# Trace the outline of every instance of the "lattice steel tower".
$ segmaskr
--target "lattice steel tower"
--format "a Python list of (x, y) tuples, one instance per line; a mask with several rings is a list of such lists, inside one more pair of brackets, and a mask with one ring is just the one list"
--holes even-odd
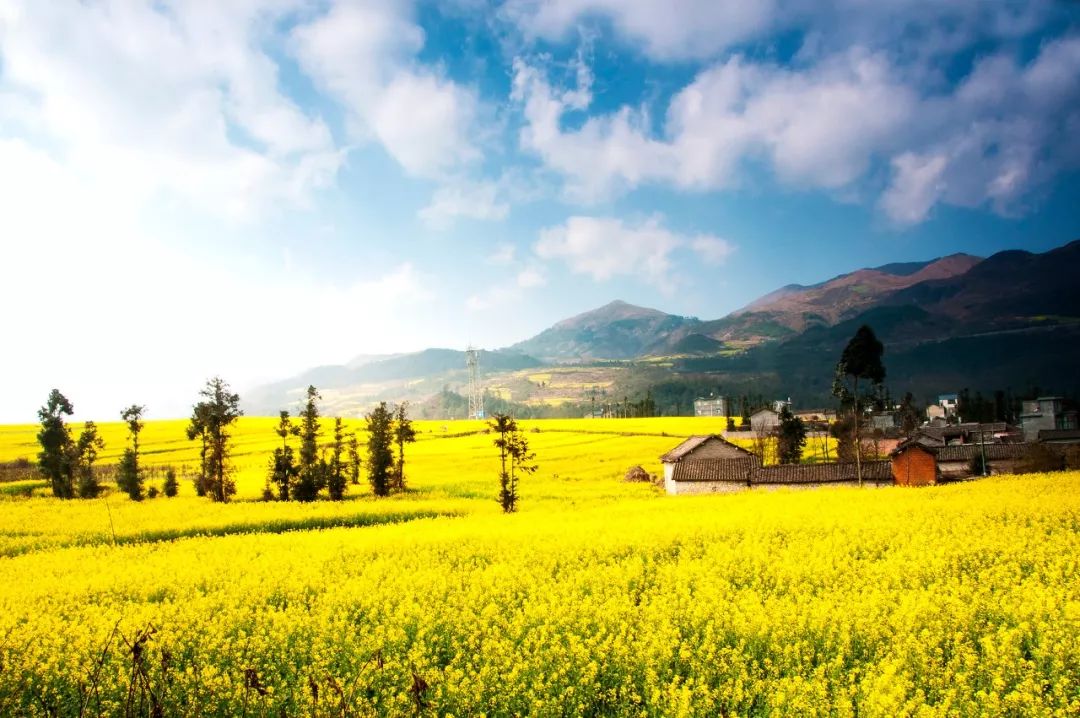
[(485, 419), (485, 412), (483, 398), (483, 390), (479, 381), (479, 350), (469, 346), (465, 353), (467, 367), (469, 375), (468, 398), (468, 419)]

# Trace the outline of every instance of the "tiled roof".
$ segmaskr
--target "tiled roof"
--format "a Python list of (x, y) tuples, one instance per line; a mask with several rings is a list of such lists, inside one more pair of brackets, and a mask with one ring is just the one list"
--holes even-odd
[[(758, 466), (755, 457), (745, 459), (718, 459), (678, 462), (674, 468), (672, 479), (677, 482), (705, 481), (746, 484), (751, 486), (792, 485), (847, 482), (856, 480), (855, 463), (835, 463), (782, 465), (763, 467)], [(869, 461), (862, 464), (863, 481), (892, 481), (891, 465), (890, 461)]]
[(661, 462), (669, 463), (679, 461), (710, 438), (710, 434), (701, 436), (692, 436), (681, 443), (660, 457)]
[(977, 444), (956, 445), (941, 447), (936, 452), (938, 461), (969, 461), (977, 455), (981, 455), (984, 446), (986, 459), (990, 461), (1023, 458), (1026, 446), (1018, 443), (988, 443), (984, 445)]
[[(856, 465), (852, 463), (823, 463), (819, 464), (801, 464), (779, 465), (754, 468), (750, 481), (754, 485), (768, 485), (777, 484), (782, 485), (844, 482), (856, 480)], [(867, 461), (862, 463), (862, 476), (864, 481), (892, 481), (891, 461)]]
[(736, 483), (747, 484), (755, 462), (751, 457), (740, 459), (714, 459), (694, 461), (683, 461), (676, 464), (674, 468), (672, 477), (674, 481), (706, 481)]
[(732, 443), (717, 435), (701, 435), (690, 437), (671, 450), (660, 457), (660, 461), (664, 463), (674, 463), (680, 461), (705, 443), (711, 440), (715, 440), (723, 443), (737, 450), (748, 458), (753, 456), (749, 451)]
[(1057, 429), (1053, 430), (1039, 430), (1039, 441), (1075, 441), (1080, 440), (1080, 430), (1074, 429)]

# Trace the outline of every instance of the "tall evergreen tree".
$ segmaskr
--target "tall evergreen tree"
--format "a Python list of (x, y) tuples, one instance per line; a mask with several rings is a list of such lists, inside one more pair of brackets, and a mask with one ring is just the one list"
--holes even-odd
[(239, 395), (231, 391), (229, 384), (219, 377), (214, 377), (208, 380), (200, 395), (203, 399), (194, 406), (188, 432), (189, 438), (201, 437), (205, 444), (201, 487), (204, 493), (215, 501), (226, 502), (233, 496), (236, 490), (229, 459), (231, 448), (230, 444), (232, 427), (243, 413), (239, 406)]
[(318, 452), (318, 441), (320, 432), (318, 401), (321, 397), (314, 385), (307, 388), (307, 400), (300, 416), (301, 423), (300, 430), (301, 445), (297, 470), (298, 474), (293, 492), (293, 499), (307, 502), (315, 500), (326, 482), (326, 463), (320, 460)]
[(362, 461), (359, 454), (359, 439), (354, 431), (349, 438), (347, 446), (349, 461), (348, 471), (349, 473), (349, 479), (351, 484), (358, 485)]
[(46, 403), (38, 412), (41, 428), (37, 436), (41, 449), (38, 455), (38, 462), (41, 472), (50, 483), (53, 495), (59, 498), (73, 498), (75, 493), (74, 481), (73, 442), (70, 432), (63, 417), (73, 414), (73, 405), (56, 389), (52, 389)]
[(139, 450), (138, 437), (144, 425), (142, 418), (145, 407), (134, 404), (122, 410), (121, 417), (127, 423), (131, 442), (131, 446), (127, 447), (121, 457), (117, 470), (117, 484), (119, 488), (127, 493), (131, 499), (138, 501), (144, 499), (142, 470), (139, 464)]
[(196, 495), (200, 497), (206, 496), (209, 483), (208, 473), (209, 437), (208, 429), (209, 423), (209, 405), (205, 402), (200, 402), (193, 407), (193, 413), (186, 431), (188, 439), (192, 441), (197, 439), (201, 441), (200, 454), (200, 464), (199, 471), (193, 480)]
[(398, 455), (396, 464), (394, 468), (392, 490), (396, 492), (404, 492), (406, 488), (404, 467), (405, 463), (404, 456), (404, 444), (416, 442), (416, 432), (408, 415), (408, 407), (407, 402), (402, 402), (396, 409), (394, 417), (393, 437), (398, 449)]
[(394, 458), (392, 449), (393, 435), (393, 415), (384, 402), (380, 402), (366, 417), (368, 436), (368, 453), (367, 464), (369, 481), (375, 496), (386, 496), (390, 494)]
[[(853, 441), (855, 449), (856, 474), (860, 487), (862, 484), (860, 426), (860, 415), (868, 399), (879, 393), (886, 374), (882, 359), (885, 348), (868, 325), (862, 325), (846, 346), (837, 365), (833, 389), (833, 393), (840, 401), (842, 406), (850, 406), (853, 418)], [(865, 382), (860, 393), (860, 379)]]
[(779, 463), (784, 464), (796, 464), (801, 462), (803, 449), (806, 444), (806, 428), (804, 423), (800, 418), (793, 415), (786, 403), (782, 408), (779, 417), (779, 424), (777, 432), (777, 452)]
[(295, 460), (294, 450), (289, 444), (289, 438), (299, 434), (299, 427), (293, 424), (288, 411), (282, 410), (279, 415), (279, 424), (275, 431), (282, 441), (282, 445), (274, 450), (270, 464), (270, 482), (276, 487), (278, 500), (289, 501), (292, 485), (296, 478), (298, 471)]
[(343, 500), (348, 480), (347, 467), (343, 457), (345, 449), (345, 436), (343, 420), (337, 416), (334, 425), (333, 439), (330, 449), (330, 456), (326, 470), (328, 494), (331, 500), (339, 501)]
[(77, 493), (80, 498), (94, 498), (100, 493), (101, 487), (96, 475), (94, 467), (97, 458), (98, 452), (104, 448), (104, 442), (99, 435), (95, 423), (91, 421), (86, 421), (75, 447), (77, 459), (78, 484)]

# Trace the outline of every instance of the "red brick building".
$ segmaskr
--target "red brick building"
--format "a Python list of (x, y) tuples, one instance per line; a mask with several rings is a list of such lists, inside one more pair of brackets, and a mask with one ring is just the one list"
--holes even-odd
[(891, 466), (894, 483), (898, 486), (925, 486), (937, 484), (938, 479), (938, 472), (936, 452), (917, 443), (910, 443), (897, 447), (891, 454)]

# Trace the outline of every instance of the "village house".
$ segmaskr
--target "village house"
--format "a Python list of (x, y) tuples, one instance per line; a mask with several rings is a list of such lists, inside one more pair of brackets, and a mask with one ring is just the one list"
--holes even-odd
[(793, 411), (793, 415), (806, 423), (833, 422), (837, 419), (837, 414), (835, 409), (801, 409), (803, 410)]
[[(660, 457), (664, 467), (664, 485), (668, 494), (677, 495), (743, 491), (752, 488), (776, 489), (781, 488), (811, 488), (825, 486), (858, 485), (855, 464), (845, 463), (802, 464), (770, 466), (762, 466), (758, 457), (718, 436), (694, 436)], [(891, 486), (893, 479), (889, 461), (867, 461), (862, 464), (864, 486)]]
[(753, 431), (758, 434), (768, 434), (773, 432), (779, 425), (779, 412), (771, 408), (762, 408), (750, 415), (750, 426)]
[(1051, 396), (1022, 401), (1022, 409), (1020, 420), (1025, 441), (1037, 441), (1042, 430), (1073, 430), (1078, 428), (1077, 417), (1077, 411), (1064, 411), (1061, 397)]
[(1012, 473), (1023, 459), (1026, 447), (1020, 443), (1000, 443), (938, 444), (924, 436), (916, 436), (902, 443), (890, 453), (892, 472), (896, 484), (903, 486), (924, 486), (944, 482), (966, 479), (972, 476), (971, 467), (976, 458), (984, 456), (991, 474)]
[(715, 397), (711, 396), (704, 398), (697, 398), (694, 402), (695, 417), (727, 417), (727, 405), (725, 397)]

